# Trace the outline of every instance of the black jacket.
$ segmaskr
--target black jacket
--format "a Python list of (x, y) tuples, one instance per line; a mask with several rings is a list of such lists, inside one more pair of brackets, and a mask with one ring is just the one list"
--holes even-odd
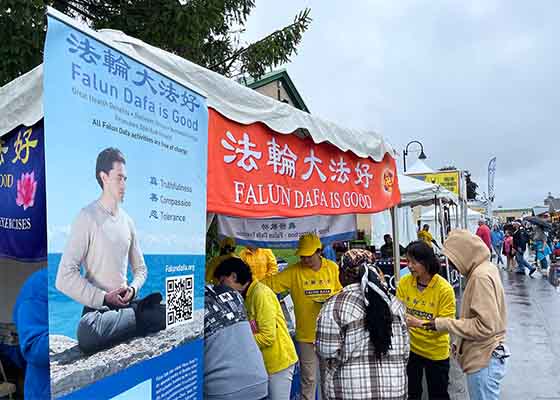
[[(384, 258), (389, 258), (393, 257), (393, 245), (392, 243), (390, 244), (386, 244), (382, 245), (380, 249), (381, 257)], [(399, 245), (399, 249), (401, 257), (406, 251), (406, 249), (401, 245)]]
[(523, 252), (526, 250), (527, 244), (529, 240), (528, 236), (524, 229), (520, 228), (515, 232), (513, 234), (513, 246), (516, 250), (520, 248)]

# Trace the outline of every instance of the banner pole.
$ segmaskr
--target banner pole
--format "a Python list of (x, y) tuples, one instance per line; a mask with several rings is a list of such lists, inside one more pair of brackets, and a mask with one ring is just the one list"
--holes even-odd
[(397, 206), (395, 206), (390, 209), (392, 223), (393, 243), (393, 249), (394, 271), (394, 275), (395, 289), (400, 278), (400, 247), (399, 232), (398, 223)]

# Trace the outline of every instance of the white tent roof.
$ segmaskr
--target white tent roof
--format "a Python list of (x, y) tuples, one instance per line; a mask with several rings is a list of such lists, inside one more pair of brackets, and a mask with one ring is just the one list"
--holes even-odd
[(434, 173), (435, 171), (426, 164), (423, 160), (419, 159), (417, 159), (417, 161), (409, 168), (407, 170), (405, 174), (417, 174), (430, 173)]
[[(482, 214), (476, 211), (469, 208), (467, 210), (467, 219), (470, 220), (476, 220), (476, 222), (482, 218)], [(424, 212), (422, 212), (421, 216), (421, 220), (432, 220), (434, 219), (435, 211), (433, 207), (432, 208)], [(454, 218), (453, 214), (451, 218)]]
[(42, 78), (43, 71), (42, 64), (34, 69), (0, 88), (0, 127), (0, 137), (22, 124), (28, 126), (33, 125), (43, 117), (43, 106), (42, 95), (43, 91)]
[[(112, 30), (104, 30), (93, 35), (101, 38), (116, 49), (186, 84), (193, 89), (197, 88), (208, 96), (208, 106), (216, 110), (228, 118), (243, 124), (262, 122), (273, 130), (283, 134), (290, 134), (304, 128), (316, 143), (329, 142), (344, 151), (351, 151), (360, 157), (370, 157), (376, 161), (381, 161), (387, 152), (394, 157), (394, 149), (378, 134), (371, 131), (367, 132), (344, 128), (261, 94), (221, 75), (120, 32)], [(21, 124), (31, 125), (39, 120), (43, 116), (42, 87), (43, 70), (41, 66), (10, 83), (0, 89), (0, 137)]]
[(425, 182), (421, 180), (404, 175), (398, 175), (399, 186), (401, 193), (401, 202), (398, 206), (409, 206), (413, 207), (419, 205), (426, 205), (433, 204), (435, 195), (436, 197), (458, 204), (458, 199), (456, 195), (444, 188), (438, 185)]

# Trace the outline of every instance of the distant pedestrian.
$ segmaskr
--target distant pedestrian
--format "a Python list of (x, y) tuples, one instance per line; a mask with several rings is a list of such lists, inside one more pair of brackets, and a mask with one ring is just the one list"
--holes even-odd
[(529, 269), (529, 275), (531, 278), (537, 268), (528, 263), (524, 256), (525, 251), (526, 251), (529, 238), (524, 228), (522, 227), (520, 222), (516, 221), (513, 224), (514, 229), (513, 236), (513, 253), (518, 264), (516, 273), (521, 274), (525, 274), (525, 268)]
[(411, 343), (411, 352), (407, 368), (409, 400), (418, 400), (422, 399), (422, 381), (425, 373), (428, 387), (429, 398), (441, 400), (449, 399), (448, 391), (450, 363), (450, 338), (447, 333), (426, 331), (422, 325), (427, 321), (432, 321), (438, 317), (454, 317), (456, 311), (454, 290), (451, 285), (439, 274), (440, 266), (439, 259), (423, 240), (410, 243), (407, 249), (408, 266), (411, 274), (402, 277), (398, 284), (397, 291), (397, 296), (407, 308), (407, 321), (409, 328)]
[(489, 249), (491, 253), (492, 251), (492, 242), (490, 229), (486, 223), (482, 218), (478, 223), (478, 228), (476, 232), (476, 235), (480, 237), (482, 240), (487, 246)]
[(553, 253), (555, 257), (560, 258), (560, 240), (559, 238), (555, 238), (553, 241)]
[(381, 273), (373, 265), (374, 257), (371, 252), (361, 249), (352, 249), (343, 255), (340, 265), (340, 280), (344, 287), (341, 292), (329, 299), (320, 311), (317, 323), (317, 336), (315, 347), (321, 363), (323, 399), (352, 400), (407, 400), (407, 362), (409, 355), (409, 336), (406, 324), (405, 309), (402, 303), (390, 294)]
[(545, 277), (549, 276), (548, 275), (548, 258), (552, 253), (552, 252), (548, 244), (548, 239), (545, 233), (541, 226), (536, 226), (534, 236), (533, 238), (535, 251), (535, 255), (536, 259), (539, 264), (541, 274)]
[(503, 247), (503, 253), (506, 257), (507, 263), (506, 262), (506, 267), (509, 272), (513, 271), (514, 265), (514, 259), (513, 240), (512, 233), (510, 230), (506, 230)]
[(486, 245), (477, 237), (465, 230), (456, 230), (451, 232), (444, 244), (443, 252), (448, 258), (450, 263), (464, 275), (467, 283), (462, 300), (460, 319), (450, 318), (437, 318), (424, 324), (426, 329), (451, 333), (459, 339), (453, 348), (460, 365), (467, 376), (468, 389), (471, 400), (498, 400), (500, 396), (500, 385), (505, 375), (507, 358), (511, 355), (505, 343), (507, 315), (504, 290), (498, 269), (490, 262), (490, 253)]
[(491, 233), (491, 240), (493, 249), (496, 256), (496, 265), (504, 264), (503, 260), (501, 256), (502, 252), (502, 248), (504, 240), (504, 233), (497, 224), (495, 224)]

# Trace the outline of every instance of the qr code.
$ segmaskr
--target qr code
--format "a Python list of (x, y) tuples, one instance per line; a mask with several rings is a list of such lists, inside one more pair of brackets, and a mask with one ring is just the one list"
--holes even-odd
[(184, 276), (166, 277), (166, 326), (168, 327), (181, 325), (186, 323), (193, 319), (194, 304), (193, 300), (194, 280), (194, 275), (188, 275)]

